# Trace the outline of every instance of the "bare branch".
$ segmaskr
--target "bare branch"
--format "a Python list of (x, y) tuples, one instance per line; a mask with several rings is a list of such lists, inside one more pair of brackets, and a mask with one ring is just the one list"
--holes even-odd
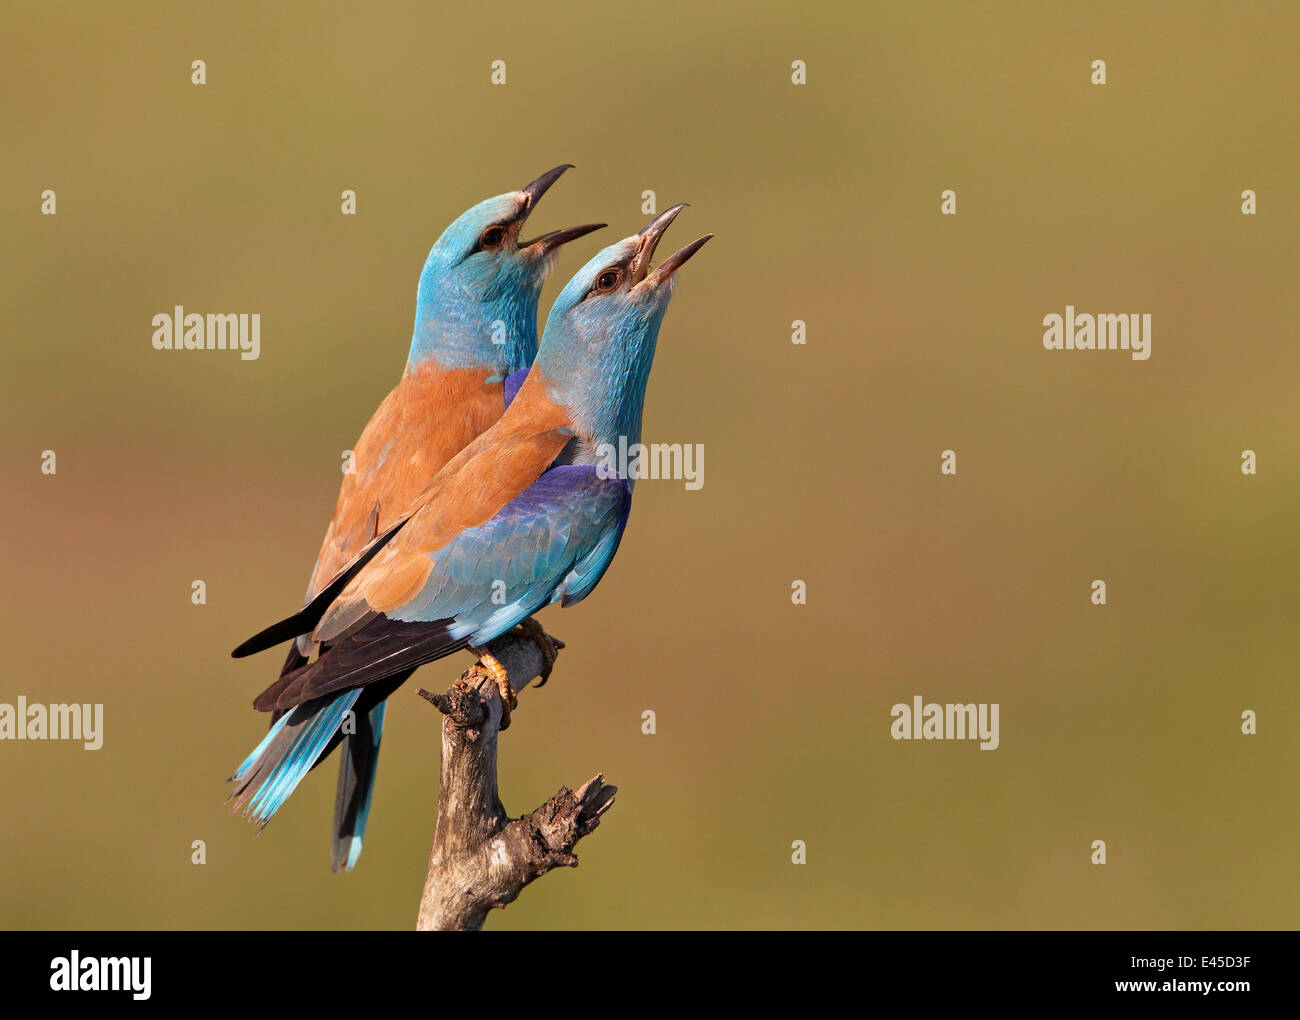
[[(489, 910), (512, 902), (526, 885), (556, 867), (574, 867), (579, 862), (573, 851), (578, 841), (597, 827), (602, 814), (612, 805), (616, 789), (597, 775), (574, 792), (563, 786), (545, 803), (520, 819), (509, 819), (499, 799), (497, 784), (498, 739), (504, 708), (498, 688), (482, 663), (475, 663), (442, 695), (419, 692), (442, 712), (442, 758), (436, 827), (417, 925), (418, 930), (480, 930)], [(544, 673), (546, 662), (536, 639), (517, 630), (501, 636), (489, 646), (517, 687)]]

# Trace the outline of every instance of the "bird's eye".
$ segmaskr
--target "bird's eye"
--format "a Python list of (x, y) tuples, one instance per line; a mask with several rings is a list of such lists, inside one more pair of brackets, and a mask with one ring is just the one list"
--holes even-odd
[(621, 273), (615, 269), (607, 269), (600, 274), (596, 281), (595, 290), (602, 293), (607, 293), (615, 289), (619, 282)]
[(480, 250), (487, 250), (499, 247), (505, 237), (505, 228), (499, 225), (495, 225), (486, 229), (480, 237), (478, 246)]

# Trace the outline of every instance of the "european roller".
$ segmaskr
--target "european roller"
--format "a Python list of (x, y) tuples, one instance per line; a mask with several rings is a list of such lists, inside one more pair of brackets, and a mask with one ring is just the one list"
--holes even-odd
[[(381, 403), (354, 446), (350, 472), (344, 475), (336, 506), (307, 589), (306, 605), (379, 534), (389, 527), (445, 464), (503, 414), (508, 395), (506, 379), (530, 366), (538, 348), (537, 319), (539, 293), (561, 246), (604, 225), (593, 224), (559, 230), (525, 241), (521, 230), (541, 197), (569, 166), (562, 164), (521, 189), (481, 201), (457, 218), (433, 244), (419, 279), (414, 327), (407, 361), (400, 381)], [(353, 867), (360, 851), (383, 728), (386, 694), (404, 680), (403, 676), (375, 689), (355, 714), (355, 732), (343, 734), (332, 859), (332, 868)], [(318, 643), (304, 634), (291, 646), (281, 675), (300, 669), (318, 650)]]
[(331, 744), (349, 713), (363, 714), (379, 691), (385, 697), (417, 667), (465, 648), (477, 655), (498, 683), (507, 706), (514, 705), (515, 688), (485, 645), (549, 604), (573, 605), (591, 593), (611, 563), (627, 525), (635, 480), (609, 468), (607, 449), (639, 443), (646, 386), (660, 328), (681, 266), (713, 235), (701, 237), (650, 268), (657, 243), (683, 206), (675, 206), (653, 220), (641, 231), (604, 249), (570, 280), (551, 307), (536, 359), (501, 419), (457, 453), (403, 513), (301, 611), (247, 641), (237, 652), (251, 652), (300, 634), (322, 649), (318, 658), (283, 675), (255, 699), (254, 708), (285, 713), (235, 773), (235, 804), (257, 823), (269, 819)]

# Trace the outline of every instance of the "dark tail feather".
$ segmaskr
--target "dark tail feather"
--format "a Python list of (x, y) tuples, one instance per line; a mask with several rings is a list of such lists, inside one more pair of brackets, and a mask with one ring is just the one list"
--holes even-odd
[(334, 602), (354, 576), (384, 547), (406, 522), (410, 518), (404, 518), (378, 537), (355, 559), (346, 567), (299, 612), (264, 629), (238, 646), (231, 653), (234, 658), (244, 657), (269, 648), (284, 641), (312, 631), (317, 625), (330, 605)]
[[(286, 659), (281, 671), (281, 676), (285, 676), (307, 664), (308, 660), (306, 656), (302, 655), (296, 643), (290, 646)], [(272, 728), (288, 710), (277, 709), (271, 713), (270, 724)]]
[(360, 856), (373, 790), (387, 701), (380, 701), (369, 713), (358, 718), (356, 732), (343, 738), (334, 821), (331, 861), (332, 871), (352, 870)]
[(258, 712), (290, 708), (348, 688), (371, 685), (399, 676), (404, 680), (419, 666), (453, 653), (468, 644), (467, 636), (455, 636), (457, 625), (455, 620), (408, 622), (390, 620), (382, 615), (376, 615), (357, 631), (331, 643), (317, 659), (291, 673), (280, 676), (254, 699), (253, 706)]
[(318, 759), (318, 764), (328, 757), (336, 742), (345, 742), (340, 762), (340, 771), (334, 821), (334, 835), (332, 853), (332, 868), (337, 872), (341, 866), (351, 871), (360, 853), (362, 839), (368, 816), (382, 730), (386, 700), (413, 674), (412, 668), (365, 687), (353, 710), (358, 719), (367, 720), (370, 727), (370, 740), (366, 741), (358, 723), (357, 734), (338, 735), (327, 745)]

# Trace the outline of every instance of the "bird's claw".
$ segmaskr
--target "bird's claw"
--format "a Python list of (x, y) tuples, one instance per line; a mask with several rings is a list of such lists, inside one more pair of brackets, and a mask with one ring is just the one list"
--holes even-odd
[(535, 642), (541, 654), (543, 663), (539, 681), (535, 687), (539, 688), (548, 682), (559, 650), (565, 647), (564, 642), (546, 633), (543, 627), (533, 617), (527, 617), (518, 625), (521, 632)]
[(511, 719), (511, 710), (517, 706), (517, 692), (511, 683), (506, 668), (485, 648), (474, 649), (482, 665), (496, 685), (501, 696), (503, 705), (502, 718), (499, 729), (503, 730), (509, 727)]

